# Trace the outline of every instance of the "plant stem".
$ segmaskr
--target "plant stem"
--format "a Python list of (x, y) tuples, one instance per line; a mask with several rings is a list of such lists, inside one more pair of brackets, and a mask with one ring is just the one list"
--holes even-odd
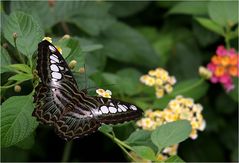
[[(0, 89), (5, 89), (10, 88), (25, 81), (24, 79), (24, 81), (20, 81), (13, 84), (9, 85), (0, 86)], [(7, 84), (9, 84), (8, 82)]]
[(14, 43), (17, 53), (17, 55), (20, 61), (25, 64), (25, 61), (22, 55), (19, 53), (16, 42), (16, 39), (14, 39)]
[(133, 150), (130, 146), (125, 143), (117, 138), (113, 136), (108, 133), (103, 133), (110, 138), (118, 144), (119, 144), (126, 148), (130, 150)]
[(117, 138), (115, 136), (108, 133), (101, 132), (110, 138), (115, 142), (117, 143), (115, 144), (119, 144), (118, 145), (125, 153), (126, 154), (127, 154), (129, 158), (130, 158), (134, 161), (136, 161), (131, 155), (125, 148), (129, 149), (129, 150), (133, 151), (133, 149), (125, 143)]
[(131, 158), (131, 160), (136, 161), (126, 149), (120, 144), (118, 144), (121, 149), (126, 153), (129, 158)]
[(228, 26), (226, 27), (225, 40), (226, 48), (229, 49), (230, 49), (230, 27)]
[(61, 25), (63, 29), (66, 34), (70, 34), (70, 31), (66, 23), (65, 22), (61, 22)]
[(69, 141), (71, 142), (67, 142), (65, 145), (63, 155), (61, 162), (68, 162), (70, 154), (71, 149), (73, 142), (74, 141)]

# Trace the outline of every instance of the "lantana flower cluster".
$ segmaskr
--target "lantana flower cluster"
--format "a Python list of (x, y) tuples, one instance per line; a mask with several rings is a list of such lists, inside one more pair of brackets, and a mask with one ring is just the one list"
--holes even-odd
[(98, 89), (97, 88), (96, 92), (99, 96), (107, 98), (111, 98), (112, 92), (110, 90)]
[(196, 139), (197, 137), (197, 130), (203, 131), (205, 128), (206, 124), (204, 119), (201, 113), (203, 109), (202, 105), (194, 103), (193, 99), (189, 98), (185, 98), (182, 96), (177, 96), (176, 98), (170, 101), (167, 107), (163, 110), (155, 110), (157, 111), (147, 110), (145, 113), (145, 117), (138, 121), (137, 120), (137, 125), (142, 128), (146, 130), (153, 130), (157, 127), (168, 122), (171, 122), (179, 120), (186, 120), (190, 121), (192, 127), (192, 131), (190, 135), (191, 139)]
[[(150, 109), (145, 112), (145, 117), (136, 122), (137, 126), (141, 127), (145, 130), (153, 130), (157, 128), (159, 126), (166, 123), (175, 121), (180, 120), (187, 120), (191, 123), (192, 129), (190, 136), (190, 138), (195, 139), (198, 137), (197, 132), (198, 130), (202, 131), (206, 128), (206, 123), (203, 117), (202, 113), (203, 107), (199, 104), (195, 104), (193, 99), (189, 98), (186, 98), (182, 96), (177, 96), (176, 98), (170, 101), (167, 107), (163, 110), (156, 110), (154, 111)], [(164, 160), (169, 156), (176, 154), (177, 149), (178, 145), (174, 145), (163, 149), (162, 153), (161, 153), (157, 156), (159, 160)]]
[(227, 92), (228, 92), (234, 89), (234, 85), (233, 82), (232, 77), (237, 77), (239, 76), (238, 69), (239, 68), (238, 63), (238, 54), (235, 50), (234, 48), (228, 49), (230, 50), (225, 49), (225, 47), (221, 45), (220, 47), (219, 45), (214, 56), (212, 56), (211, 61), (207, 66), (207, 67), (212, 73), (211, 79), (210, 79), (212, 83), (221, 83), (224, 87)]
[(156, 91), (156, 97), (159, 98), (160, 98), (165, 95), (164, 94), (172, 92), (173, 88), (173, 86), (176, 82), (176, 80), (174, 76), (169, 76), (168, 72), (165, 70), (161, 68), (157, 68), (154, 70), (150, 70), (147, 75), (144, 75), (140, 77), (140, 81), (146, 85), (149, 86), (154, 86)]

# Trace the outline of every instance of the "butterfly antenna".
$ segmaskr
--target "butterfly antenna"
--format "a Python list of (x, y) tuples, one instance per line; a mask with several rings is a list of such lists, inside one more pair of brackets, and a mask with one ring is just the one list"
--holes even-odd
[[(102, 85), (102, 87), (106, 87), (107, 86), (107, 87), (112, 86), (116, 86), (118, 84), (107, 84), (109, 85)], [(95, 86), (93, 87), (86, 88), (87, 90), (91, 89), (95, 89), (100, 88)]]
[(85, 89), (87, 90), (88, 85), (86, 77), (86, 67), (84, 62), (84, 68), (85, 72), (84, 70), (85, 80)]

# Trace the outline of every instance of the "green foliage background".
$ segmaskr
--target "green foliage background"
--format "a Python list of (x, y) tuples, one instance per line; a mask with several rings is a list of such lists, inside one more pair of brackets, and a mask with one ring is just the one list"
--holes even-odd
[[(129, 2), (93, 1), (39, 1), (35, 2), (25, 1), (6, 1), (1, 3), (1, 111), (1, 161), (62, 161), (66, 155), (68, 161), (128, 161), (127, 152), (123, 153), (119, 148), (124, 148), (136, 152), (138, 156), (146, 159), (155, 160), (155, 153), (159, 152), (162, 148), (186, 140), (191, 129), (187, 122), (183, 121), (176, 122), (160, 127), (152, 133), (136, 129), (134, 122), (115, 126), (103, 126), (97, 133), (75, 141), (71, 146), (71, 151), (67, 157), (68, 145), (64, 146), (65, 142), (58, 138), (51, 128), (39, 124), (31, 114), (34, 108), (32, 100), (33, 87), (36, 83), (33, 72), (36, 60), (35, 52), (38, 44), (45, 35), (53, 38), (53, 43), (63, 48), (63, 55), (69, 64), (72, 59), (76, 60), (77, 64), (73, 71), (76, 79), (81, 88), (90, 87), (99, 87), (112, 90), (113, 96), (136, 104), (144, 110), (149, 108), (158, 109), (163, 109), (171, 99), (178, 95), (190, 97), (204, 106), (203, 114), (207, 123), (206, 130), (200, 133), (197, 140), (187, 140), (181, 143), (178, 154), (184, 161), (238, 161), (238, 91), (237, 82), (235, 78), (236, 89), (230, 93), (226, 93), (220, 85), (214, 85), (200, 78), (198, 74), (199, 66), (208, 64), (218, 45), (224, 44), (238, 49), (238, 1), (223, 2), (215, 1), (180, 1), (176, 2), (162, 1)], [(139, 81), (139, 77), (148, 71), (157, 67), (163, 67), (172, 75), (176, 76), (177, 82), (173, 92), (161, 99), (155, 99), (154, 90), (143, 85)], [(77, 71), (86, 64), (87, 85), (83, 75)], [(166, 161), (182, 161), (179, 157), (173, 156)], [(13, 91), (16, 84), (21, 86), (21, 92)], [(66, 39), (61, 37), (68, 33), (72, 38)], [(170, 137), (164, 134), (175, 131)], [(17, 40), (12, 36), (15, 31), (17, 35)], [(113, 130), (116, 137), (114, 140), (111, 134)], [(114, 141), (110, 141), (106, 136), (110, 137)], [(93, 88), (91, 93), (95, 93)]]

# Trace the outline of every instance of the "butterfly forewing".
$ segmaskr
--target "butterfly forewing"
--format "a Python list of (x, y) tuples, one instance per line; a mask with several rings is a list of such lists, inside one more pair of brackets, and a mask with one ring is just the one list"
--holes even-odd
[(40, 78), (40, 82), (36, 89), (35, 94), (35, 98), (36, 108), (32, 115), (34, 115), (43, 122), (46, 123), (54, 124), (65, 111), (67, 107), (72, 104), (74, 94), (79, 92), (78, 91), (77, 85), (68, 66), (62, 56), (59, 52), (56, 47), (49, 42), (45, 40), (38, 44), (37, 67), (38, 74)]
[(41, 81), (35, 90), (34, 100), (36, 105), (33, 115), (40, 121), (47, 124), (53, 125), (58, 135), (64, 139), (69, 140), (87, 135), (96, 131), (102, 123), (109, 124), (115, 124), (139, 118), (142, 114), (142, 110), (132, 104), (114, 99), (86, 95), (88, 94), (84, 91), (79, 91), (75, 80), (66, 62), (55, 46), (45, 40), (38, 44), (38, 50), (37, 71)]

